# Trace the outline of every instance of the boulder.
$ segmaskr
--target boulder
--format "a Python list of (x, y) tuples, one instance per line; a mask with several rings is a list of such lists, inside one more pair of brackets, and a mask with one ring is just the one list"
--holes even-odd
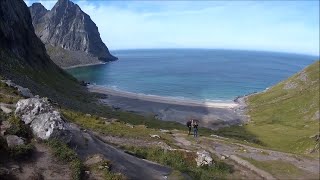
[(9, 114), (12, 112), (12, 109), (10, 109), (2, 105), (0, 105), (0, 108), (4, 113)]
[(2, 136), (5, 135), (7, 128), (8, 130), (11, 126), (11, 123), (8, 121), (2, 121), (2, 123), (0, 127), (0, 133)]
[(16, 105), (15, 115), (21, 118), (22, 121), (30, 126), (32, 130), (34, 135), (39, 138), (45, 140), (51, 138), (58, 138), (65, 142), (69, 142), (71, 138), (71, 134), (69, 130), (69, 126), (62, 118), (59, 112), (55, 109), (54, 109), (46, 98), (34, 97), (36, 98), (31, 98), (27, 99), (19, 100)]
[(14, 147), (16, 146), (25, 144), (25, 143), (23, 139), (15, 135), (7, 135), (6, 138), (7, 144), (9, 148)]
[(198, 151), (197, 154), (196, 160), (195, 158), (198, 167), (201, 166), (206, 166), (204, 165), (210, 166), (214, 164), (213, 161), (213, 160), (210, 155), (211, 154), (206, 151), (204, 149), (203, 151)]

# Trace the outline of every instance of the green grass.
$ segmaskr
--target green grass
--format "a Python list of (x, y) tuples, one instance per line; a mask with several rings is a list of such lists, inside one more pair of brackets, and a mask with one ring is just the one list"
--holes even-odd
[[(4, 83), (0, 81), (0, 102), (8, 104), (12, 104), (17, 102), (21, 97), (16, 89), (12, 88), (8, 86)], [(0, 75), (0, 80), (4, 80), (3, 79)]]
[(294, 179), (298, 177), (303, 177), (304, 173), (303, 170), (300, 169), (295, 166), (294, 165), (287, 162), (282, 161), (278, 160), (260, 161), (255, 160), (251, 158), (242, 157), (240, 157), (246, 160), (255, 166), (259, 168), (268, 172), (277, 178), (282, 179)]
[[(123, 122), (125, 122), (136, 125), (144, 125), (150, 128), (158, 129), (177, 130), (184, 131), (187, 133), (188, 130), (185, 124), (177, 123), (179, 122), (170, 121), (166, 121), (158, 120), (152, 117), (146, 117), (132, 113), (128, 112), (115, 111), (117, 112), (112, 112), (110, 113), (111, 117), (114, 117), (118, 119)], [(207, 136), (212, 135), (213, 131), (207, 128), (200, 127), (199, 130), (199, 136)]]
[[(138, 157), (150, 160), (167, 166), (171, 167), (179, 172), (186, 173), (194, 179), (225, 179), (232, 171), (232, 167), (223, 162), (215, 160), (215, 166), (205, 167), (197, 167), (195, 160), (196, 156), (195, 152), (175, 151), (167, 151), (160, 148), (155, 147), (151, 148), (131, 147), (123, 147), (128, 151)], [(176, 177), (178, 174), (172, 174), (170, 175)], [(179, 173), (178, 179), (182, 175)]]
[(8, 121), (10, 122), (11, 126), (10, 128), (6, 130), (6, 134), (15, 135), (28, 139), (31, 139), (32, 137), (32, 131), (30, 127), (22, 122), (19, 118), (12, 115), (10, 117), (9, 115)]
[(172, 139), (171, 135), (163, 133), (162, 133), (158, 130), (146, 127), (147, 126), (141, 125), (134, 125), (132, 129), (130, 126), (129, 126), (124, 122), (113, 122), (109, 124), (105, 124), (105, 120), (98, 116), (94, 115), (88, 116), (83, 113), (64, 109), (62, 112), (63, 116), (69, 121), (79, 125), (79, 126), (107, 135), (122, 137), (129, 138), (136, 138), (145, 140), (149, 141), (153, 141), (155, 140), (150, 137), (150, 135), (158, 135), (162, 138), (160, 140), (165, 142), (170, 145), (171, 145), (173, 140)]
[[(319, 120), (314, 119), (314, 115), (319, 111), (319, 60), (302, 71), (303, 73), (307, 75), (307, 80), (303, 81), (299, 72), (287, 80), (281, 82), (265, 92), (249, 96), (247, 101), (248, 105), (248, 115), (250, 115), (251, 121), (249, 124), (242, 126), (235, 126), (218, 130), (217, 134), (251, 142), (273, 149), (287, 152), (303, 154), (308, 154), (308, 151), (314, 148), (317, 142), (309, 138), (309, 136), (319, 133)], [(295, 88), (287, 89), (283, 88), (289, 83), (294, 84)], [(320, 156), (317, 152), (316, 154), (312, 154), (312, 156)]]
[(56, 139), (52, 139), (45, 142), (51, 149), (53, 153), (53, 155), (59, 159), (60, 161), (68, 163), (70, 165), (72, 172), (72, 178), (75, 180), (80, 180), (82, 176), (83, 166), (82, 162), (81, 161), (78, 157), (75, 151), (70, 148), (64, 143)]

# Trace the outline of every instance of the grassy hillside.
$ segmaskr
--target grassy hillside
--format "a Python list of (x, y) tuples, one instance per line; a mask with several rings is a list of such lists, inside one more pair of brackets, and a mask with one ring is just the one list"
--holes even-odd
[(319, 61), (316, 62), (288, 79), (283, 81), (264, 92), (249, 96), (246, 101), (248, 105), (248, 115), (250, 116), (251, 122), (244, 126), (238, 126), (219, 130), (218, 133), (223, 135), (230, 136), (255, 142), (267, 147), (288, 152), (308, 154), (313, 153), (316, 155), (319, 148), (318, 142), (313, 138), (309, 138), (319, 133)]

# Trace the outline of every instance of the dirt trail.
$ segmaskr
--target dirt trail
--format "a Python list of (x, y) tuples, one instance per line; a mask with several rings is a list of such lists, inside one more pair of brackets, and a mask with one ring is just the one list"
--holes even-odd
[(167, 177), (172, 171), (170, 168), (142, 159), (136, 157), (128, 154), (121, 150), (116, 148), (111, 145), (107, 144), (99, 139), (93, 134), (90, 132), (81, 132), (82, 136), (86, 139), (87, 143), (86, 148), (78, 148), (77, 151), (81, 158), (84, 159), (89, 156), (93, 154), (100, 154), (104, 155), (106, 159), (110, 160), (112, 163), (112, 171), (119, 172), (125, 175), (129, 179), (151, 179), (158, 180), (167, 179)]
[(213, 147), (218, 154), (223, 155), (238, 155), (250, 158), (252, 158), (259, 161), (278, 160), (285, 161), (290, 163), (296, 166), (301, 169), (315, 174), (319, 173), (319, 160), (315, 159), (299, 157), (297, 155), (270, 150), (263, 149), (249, 146), (236, 143), (227, 144), (222, 140), (214, 140), (210, 138), (203, 138), (203, 143), (207, 144), (209, 146)]
[(70, 167), (66, 164), (64, 164), (57, 160), (51, 153), (49, 148), (42, 144), (35, 143), (35, 151), (32, 158), (34, 160), (23, 162), (7, 161), (4, 165), (4, 169), (9, 169), (13, 177), (0, 177), (0, 179), (4, 178), (5, 179), (19, 179), (23, 180), (28, 179), (36, 179), (57, 180), (55, 179), (63, 180), (67, 180), (71, 179), (71, 172)]
[(297, 178), (309, 178), (313, 179), (319, 177), (319, 160), (315, 159), (299, 157), (296, 155), (275, 151), (258, 148), (252, 147), (237, 143), (231, 143), (221, 139), (202, 137), (190, 141), (186, 139), (188, 135), (182, 134), (173, 134), (174, 138), (176, 141), (177, 145), (187, 148), (195, 150), (200, 149), (204, 149), (216, 155), (221, 158), (222, 156), (228, 160), (230, 159), (236, 163), (236, 165), (241, 166), (252, 172), (259, 175), (261, 178), (270, 179), (275, 179), (275, 177), (269, 173), (256, 167), (247, 161), (241, 158), (242, 157), (252, 158), (257, 161), (269, 161), (278, 160), (290, 163), (291, 164), (304, 171), (306, 173)]

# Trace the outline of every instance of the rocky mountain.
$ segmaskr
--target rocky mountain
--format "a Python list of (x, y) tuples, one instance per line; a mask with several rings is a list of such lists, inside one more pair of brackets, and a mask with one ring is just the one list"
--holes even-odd
[(117, 58), (111, 55), (106, 45), (102, 41), (96, 24), (91, 20), (90, 16), (83, 12), (79, 6), (68, 0), (59, 0), (49, 12), (44, 6), (39, 3), (35, 3), (29, 8), (31, 13), (34, 28), (37, 35), (46, 46), (48, 53), (53, 61), (61, 67), (66, 67), (89, 64), (105, 62), (117, 60)]
[[(50, 98), (62, 105), (70, 107), (79, 108), (80, 103), (82, 100), (87, 102), (90, 98), (85, 88), (79, 85), (78, 81), (59, 67), (51, 60), (47, 53), (44, 45), (39, 38), (35, 34), (29, 9), (23, 1), (24, 0), (1, 0), (0, 4), (0, 76), (3, 78), (12, 80), (13, 82), (29, 89), (36, 94)], [(40, 9), (39, 14), (43, 13)]]

